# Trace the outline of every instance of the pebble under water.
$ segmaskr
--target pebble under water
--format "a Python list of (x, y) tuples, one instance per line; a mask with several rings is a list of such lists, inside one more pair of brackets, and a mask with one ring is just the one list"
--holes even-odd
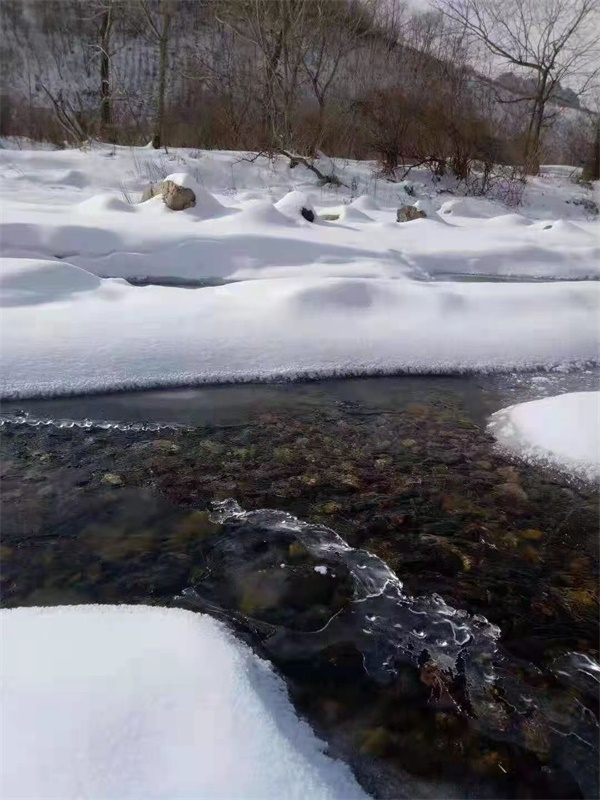
[[(272, 402), (256, 401), (245, 386), (246, 404), (220, 402), (238, 390), (221, 388), (211, 411), (210, 390), (201, 390), (201, 411), (159, 425), (156, 417), (130, 423), (112, 409), (101, 425), (86, 417), (86, 400), (62, 401), (61, 420), (25, 409), (4, 409), (2, 433), (2, 601), (5, 606), (81, 602), (137, 602), (181, 605), (222, 618), (285, 675), (293, 701), (328, 743), (330, 752), (349, 760), (366, 789), (376, 797), (594, 797), (598, 795), (597, 495), (593, 487), (575, 485), (557, 473), (507, 460), (484, 431), (483, 420), (499, 403), (495, 392), (466, 387), (466, 380), (389, 379), (273, 389)], [(156, 401), (163, 412), (166, 392)], [(184, 402), (194, 408), (193, 392)]]

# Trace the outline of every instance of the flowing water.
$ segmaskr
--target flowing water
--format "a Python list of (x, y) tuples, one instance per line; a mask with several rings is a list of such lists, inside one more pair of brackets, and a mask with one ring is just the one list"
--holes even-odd
[(350, 762), (364, 786), (376, 797), (596, 797), (598, 792), (597, 497), (594, 487), (575, 485), (561, 474), (506, 459), (484, 430), (488, 415), (504, 405), (558, 392), (596, 388), (597, 372), (552, 375), (354, 379), (302, 384), (220, 387), (12, 403), (2, 407), (2, 580), (4, 605), (100, 602), (179, 604), (223, 619), (286, 676), (292, 699), (336, 753)]

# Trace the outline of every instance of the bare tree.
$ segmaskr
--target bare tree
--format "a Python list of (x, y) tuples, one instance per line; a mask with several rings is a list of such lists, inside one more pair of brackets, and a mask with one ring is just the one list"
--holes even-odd
[(170, 30), (177, 6), (176, 0), (158, 0), (157, 4), (149, 0), (139, 0), (139, 5), (150, 36), (159, 44), (159, 81), (157, 93), (156, 110), (152, 143), (156, 149), (160, 148), (164, 138), (164, 122), (165, 100), (168, 65), (168, 51)]
[(100, 59), (101, 89), (101, 107), (100, 111), (101, 125), (108, 130), (112, 122), (111, 105), (110, 82), (110, 40), (114, 17), (114, 4), (113, 0), (105, 0), (100, 16), (99, 37)]
[(528, 101), (529, 117), (526, 128), (524, 157), (526, 170), (532, 174), (539, 173), (541, 135), (547, 115), (547, 106), (562, 81), (571, 81), (580, 93), (584, 91), (598, 78), (600, 59), (598, 28), (600, 9), (600, 0), (437, 0), (438, 9), (463, 29), (468, 36), (480, 42), (492, 57), (498, 61), (511, 64), (524, 73), (534, 75), (535, 83), (530, 95), (520, 99)]
[[(346, 59), (353, 50), (357, 49), (372, 30), (373, 16), (372, 3), (364, 0), (360, 3), (352, 3), (347, 0), (313, 0), (308, 9), (307, 39), (302, 45), (303, 53), (302, 64), (318, 106), (318, 115), (313, 138), (308, 147), (309, 153), (313, 154), (321, 148), (326, 128), (327, 101), (340, 71), (347, 63)], [(391, 8), (396, 9), (397, 3), (392, 3)]]
[(110, 129), (112, 125), (112, 107), (110, 66), (111, 52), (111, 36), (115, 19), (116, 0), (93, 0), (88, 7), (84, 7), (83, 12), (84, 21), (92, 21), (97, 30), (97, 41), (92, 48), (98, 52), (100, 67), (100, 114), (101, 134), (111, 136)]
[(253, 49), (261, 77), (262, 90), (256, 99), (262, 105), (268, 134), (267, 147), (272, 150), (293, 147), (293, 119), (300, 87), (304, 79), (303, 60), (310, 0), (223, 0), (218, 21), (230, 29), (243, 41)]

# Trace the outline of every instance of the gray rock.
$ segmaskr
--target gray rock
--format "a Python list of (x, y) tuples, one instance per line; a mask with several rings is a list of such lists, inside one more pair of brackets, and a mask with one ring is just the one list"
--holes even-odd
[(164, 180), (162, 183), (162, 193), (163, 201), (171, 210), (178, 211), (190, 208), (196, 206), (196, 198), (194, 192), (190, 189), (179, 185), (170, 180)]
[(397, 210), (397, 222), (406, 222), (411, 221), (422, 218), (426, 218), (427, 214), (423, 211), (413, 206), (403, 206)]
[(527, 494), (518, 483), (511, 481), (506, 481), (508, 482), (496, 486), (493, 492), (494, 497), (499, 501), (511, 506), (526, 504), (529, 499)]
[(119, 475), (112, 473), (106, 473), (102, 478), (102, 483), (113, 486), (123, 486), (123, 479)]

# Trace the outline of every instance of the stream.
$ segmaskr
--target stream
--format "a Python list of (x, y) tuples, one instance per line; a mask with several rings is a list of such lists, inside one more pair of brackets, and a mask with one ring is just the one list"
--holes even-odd
[(365, 789), (377, 798), (588, 798), (598, 797), (598, 495), (595, 487), (575, 482), (555, 470), (514, 460), (498, 449), (485, 427), (489, 415), (503, 406), (552, 394), (598, 388), (598, 370), (494, 376), (398, 377), (178, 389), (4, 403), (2, 413), (2, 603), (5, 607), (78, 603), (141, 603), (180, 606), (219, 617), (283, 674), (295, 706), (328, 744), (329, 752), (348, 761)]

